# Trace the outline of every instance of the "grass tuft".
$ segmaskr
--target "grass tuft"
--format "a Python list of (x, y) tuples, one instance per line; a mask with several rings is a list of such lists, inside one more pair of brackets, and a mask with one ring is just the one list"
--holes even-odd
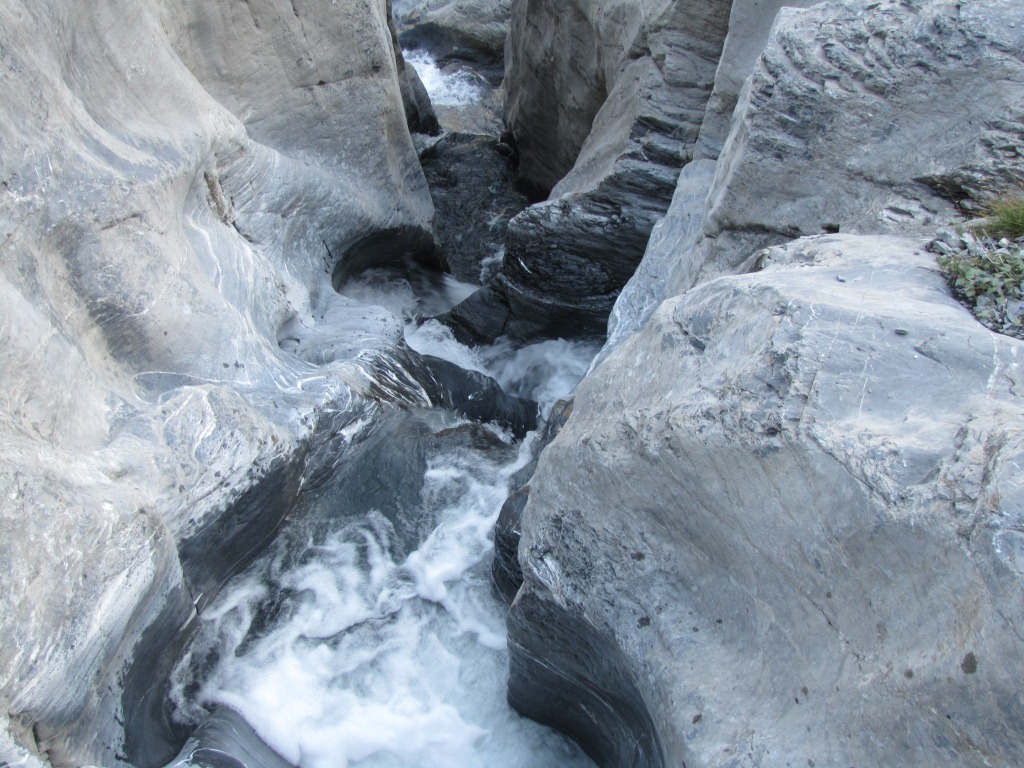
[(1013, 240), (1024, 236), (1024, 195), (1015, 197), (1006, 197), (996, 201), (989, 205), (986, 211), (986, 221), (977, 228), (992, 238), (1007, 238)]

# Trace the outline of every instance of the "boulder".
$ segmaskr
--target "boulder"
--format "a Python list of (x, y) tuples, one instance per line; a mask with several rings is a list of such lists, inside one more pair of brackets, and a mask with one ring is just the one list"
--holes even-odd
[(476, 62), (481, 65), (500, 66), (503, 60), (505, 43), (509, 28), (512, 0), (394, 0), (394, 12), (402, 47), (429, 50), (438, 60), (457, 59)]
[(602, 765), (672, 766), (883, 765), (1016, 765), (1024, 762), (1020, 730), (1024, 715), (1017, 684), (1024, 670), (1024, 493), (1024, 402), (1020, 394), (1024, 345), (981, 327), (950, 295), (922, 241), (879, 236), (822, 235), (766, 250), (752, 274), (714, 279), (660, 305), (642, 330), (618, 344), (580, 385), (569, 420), (542, 455), (523, 512), (519, 558), (524, 581), (510, 612), (510, 699), (520, 710), (573, 733)]
[(480, 284), (494, 262), (500, 262), (509, 221), (527, 206), (527, 198), (516, 189), (516, 177), (512, 147), (494, 137), (464, 133), (449, 133), (420, 154), (420, 158), (435, 208), (435, 229), (438, 243), (446, 258), (451, 274), (459, 280), (471, 284)]

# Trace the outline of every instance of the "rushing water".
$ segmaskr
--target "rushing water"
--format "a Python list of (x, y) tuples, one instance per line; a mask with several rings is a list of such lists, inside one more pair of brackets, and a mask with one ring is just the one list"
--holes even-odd
[[(471, 424), (447, 411), (426, 409), (385, 415), (369, 445), (343, 457), (334, 477), (306, 495), (285, 529), (263, 557), (233, 580), (203, 613), (199, 634), (174, 672), (171, 689), (177, 720), (196, 726), (218, 707), (238, 713), (284, 760), (304, 768), (451, 768), (574, 768), (594, 765), (571, 741), (516, 714), (506, 702), (507, 654), (504, 606), (490, 590), (491, 532), (514, 475), (530, 461), (538, 436), (531, 433), (521, 444), (496, 426)], [(412, 349), (494, 376), (508, 393), (538, 401), (543, 416), (579, 382), (599, 347), (594, 344), (548, 341), (519, 348), (505, 342), (474, 350), (458, 343), (443, 324), (423, 318), (445, 311), (476, 288), (449, 278), (373, 269), (349, 281), (339, 290), (350, 299), (384, 308), (405, 321), (405, 340)], [(486, 94), (473, 74), (451, 66), (442, 71), (426, 53), (407, 53), (437, 106), (472, 111)]]
[(478, 76), (468, 68), (455, 67), (442, 69), (428, 51), (403, 51), (405, 61), (414, 67), (425, 87), (434, 107), (457, 107), (468, 106), (478, 102), (483, 98), (485, 90)]
[(421, 50), (403, 51), (405, 61), (414, 68), (427, 91), (441, 125), (446, 130), (474, 133), (497, 134), (502, 131), (501, 106), (495, 87), (466, 64), (452, 61), (440, 66), (430, 53)]
[[(197, 724), (214, 706), (228, 707), (242, 715), (263, 740), (288, 761), (303, 768), (499, 766), (528, 768), (593, 766), (571, 741), (514, 713), (505, 700), (507, 662), (504, 606), (492, 595), (489, 574), (492, 529), (514, 473), (529, 461), (536, 434), (517, 445), (499, 428), (470, 424), (446, 411), (426, 410), (401, 415), (400, 435), (428, 435), (421, 485), (411, 502), (401, 496), (410, 479), (378, 477), (376, 464), (367, 470), (374, 483), (395, 484), (395, 498), (375, 509), (356, 512), (343, 508), (346, 490), (341, 480), (310, 497), (266, 555), (234, 580), (204, 613), (198, 637), (176, 670), (172, 693), (180, 720)], [(434, 297), (425, 297), (403, 278), (374, 273), (349, 282), (342, 292), (406, 318), (406, 338), (411, 347), (496, 376), (511, 393), (539, 399), (544, 412), (575, 386), (598, 348), (582, 343), (545, 342), (520, 349), (504, 344), (473, 350), (455, 342), (448, 330), (435, 321), (417, 322), (417, 316), (440, 301), (460, 299), (467, 287), (449, 283)], [(386, 451), (414, 453), (412, 436), (388, 445)]]

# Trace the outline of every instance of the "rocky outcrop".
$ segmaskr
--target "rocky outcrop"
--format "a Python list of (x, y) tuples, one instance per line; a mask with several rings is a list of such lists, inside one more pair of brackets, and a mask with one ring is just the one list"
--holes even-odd
[(479, 284), (494, 262), (500, 262), (509, 221), (528, 205), (527, 198), (517, 190), (512, 148), (495, 137), (463, 133), (450, 133), (421, 153), (420, 159), (435, 208), (435, 227), (438, 242), (447, 260), (451, 275), (466, 283)]
[(955, 206), (977, 205), (1022, 182), (1024, 109), (1019, 97), (1024, 80), (1021, 30), (1014, 20), (1018, 10), (1013, 3), (989, 2), (962, 8), (945, 2), (883, 3), (866, 10), (860, 2), (832, 2), (803, 11), (785, 9), (740, 98), (718, 165), (689, 168), (681, 177), (670, 214), (655, 234), (640, 277), (626, 288), (609, 325), (613, 340), (637, 329), (659, 301), (716, 275), (748, 269), (760, 248), (799, 236), (828, 231), (930, 235), (941, 225), (960, 220)]
[(521, 213), (510, 223), (503, 271), (490, 285), (452, 313), (453, 324), (490, 339), (495, 327), (511, 337), (602, 336), (614, 300), (640, 261), (653, 225), (668, 209), (680, 168), (692, 158), (726, 32), (730, 3), (594, 2), (515, 4), (507, 81), (506, 118), (520, 154), (520, 175), (525, 183), (551, 197)]
[(577, 735), (603, 765), (1015, 765), (1023, 760), (1019, 729), (1024, 715), (1015, 688), (1024, 664), (1024, 580), (1020, 559), (1024, 499), (1020, 464), (1024, 403), (1019, 394), (1024, 346), (980, 327), (949, 295), (930, 255), (914, 240), (835, 235), (801, 239), (763, 253), (759, 273), (714, 280), (662, 304), (643, 330), (618, 346), (580, 386), (570, 420), (542, 456), (521, 525), (520, 559), (525, 580), (510, 615), (513, 704)]
[[(336, 261), (369, 233), (391, 227), (429, 235), (433, 210), (403, 115), (396, 59), (383, 0), (348, 3), (138, 2), (107, 1), (94, 4), (10, 2), (0, 7), (0, 102), (5, 125), (0, 156), (0, 382), (7, 406), (0, 410), (0, 562), (0, 698), (4, 715), (0, 762), (117, 765), (161, 764), (182, 744), (162, 715), (161, 685), (192, 620), (229, 576), (265, 546), (308, 479), (363, 438), (389, 400), (422, 402), (418, 391), (371, 392), (368, 383), (383, 366), (401, 367), (394, 357), (402, 324), (383, 311), (360, 310), (330, 287)], [(289, 349), (295, 328), (337, 341), (329, 355)]]
[(694, 153), (696, 159), (717, 159), (731, 127), (731, 118), (744, 83), (753, 71), (758, 60), (767, 43), (779, 8), (805, 8), (814, 4), (816, 0), (733, 0), (729, 17), (728, 30), (716, 71), (714, 85), (700, 128), (700, 133)]
[[(784, 8), (774, 26), (741, 13), (738, 0), (690, 163), (682, 169), (668, 214), (654, 230), (641, 265), (616, 302), (607, 345), (574, 399), (572, 416), (543, 454), (527, 489), (510, 498), (500, 521), (496, 580), (507, 595), (522, 578), (510, 616), (510, 699), (517, 709), (574, 734), (602, 765), (686, 766), (864, 765), (1015, 765), (1021, 763), (1021, 706), (1013, 685), (1024, 665), (1024, 573), (1020, 568), (1022, 416), (1020, 342), (987, 331), (953, 299), (924, 243), (958, 212), (1018, 183), (1024, 174), (1021, 36), (1015, 3), (993, 0), (968, 6), (944, 2), (822, 3), (803, 10)], [(518, 562), (506, 554), (519, 536)]]

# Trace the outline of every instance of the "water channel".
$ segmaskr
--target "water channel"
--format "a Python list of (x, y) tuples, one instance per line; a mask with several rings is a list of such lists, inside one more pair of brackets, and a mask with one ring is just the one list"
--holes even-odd
[[(279, 762), (307, 768), (451, 768), (581, 768), (594, 765), (570, 740), (514, 713), (505, 699), (507, 668), (505, 605), (493, 594), (490, 578), (493, 527), (513, 478), (539, 448), (536, 431), (520, 441), (496, 425), (474, 423), (442, 409), (394, 409), (363, 450), (341, 464), (337, 474), (307, 496), (269, 551), (228, 585), (202, 616), (201, 630), (173, 674), (172, 695), (177, 721), (195, 726), (219, 711), (221, 728), (247, 730), (272, 749), (271, 757), (232, 756), (248, 766)], [(368, 272), (348, 281), (340, 290), (349, 298), (385, 308), (404, 319), (406, 342), (411, 348), (493, 376), (509, 394), (538, 401), (543, 416), (579, 382), (598, 348), (595, 343), (548, 341), (517, 348), (506, 342), (472, 349), (457, 342), (445, 327), (421, 316), (472, 287), (449, 285), (430, 297), (400, 275)], [(480, 93), (466, 72), (444, 73), (423, 53), (411, 57), (438, 102), (473, 107)], [(209, 752), (181, 764), (232, 764), (230, 757)]]

